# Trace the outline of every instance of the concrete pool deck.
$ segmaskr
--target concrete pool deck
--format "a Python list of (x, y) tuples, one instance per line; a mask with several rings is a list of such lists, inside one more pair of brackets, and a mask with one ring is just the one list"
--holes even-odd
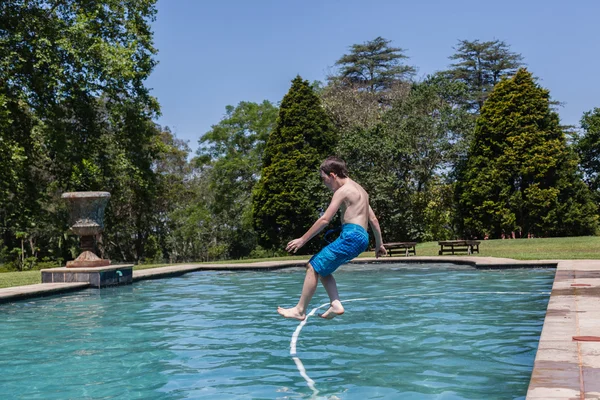
[[(414, 257), (359, 258), (356, 262), (390, 262), (413, 263), (444, 262), (470, 265), (479, 269), (506, 268), (557, 267), (527, 394), (529, 400), (553, 399), (586, 400), (594, 399), (600, 400), (600, 340), (600, 312), (600, 260), (545, 260), (525, 261), (503, 258), (464, 256), (445, 256), (423, 257)], [(133, 271), (133, 282), (176, 276), (195, 271), (210, 270), (268, 270), (303, 266), (307, 260), (295, 260), (291, 261), (272, 261), (252, 263), (220, 264), (192, 264), (171, 266)], [(15, 301), (88, 288), (89, 283), (46, 283), (0, 289), (0, 303)]]

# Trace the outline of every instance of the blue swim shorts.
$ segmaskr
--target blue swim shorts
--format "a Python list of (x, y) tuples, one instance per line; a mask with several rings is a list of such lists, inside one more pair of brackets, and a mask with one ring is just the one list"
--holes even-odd
[(318, 253), (311, 258), (309, 262), (317, 273), (322, 277), (326, 277), (335, 271), (339, 266), (348, 262), (356, 257), (367, 248), (369, 239), (367, 231), (362, 226), (355, 224), (343, 224), (341, 234), (336, 240), (325, 247)]

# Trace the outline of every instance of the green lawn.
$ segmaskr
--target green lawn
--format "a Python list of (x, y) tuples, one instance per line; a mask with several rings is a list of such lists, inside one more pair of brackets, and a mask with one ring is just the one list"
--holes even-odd
[(0, 288), (4, 288), (9, 287), (27, 285), (32, 284), (41, 283), (41, 275), (40, 271), (36, 270), (34, 271), (12, 272), (6, 272), (0, 273)]
[[(570, 259), (600, 259), (600, 237), (596, 236), (586, 236), (584, 237), (554, 238), (546, 238), (506, 240), (482, 240), (480, 246), (480, 254), (475, 254), (475, 256), (498, 257), (525, 260)], [(438, 255), (439, 245), (435, 242), (419, 243), (416, 247), (417, 255), (422, 256)]]
[[(480, 248), (480, 253), (473, 256), (499, 257), (526, 260), (571, 259), (600, 259), (600, 237), (589, 237), (551, 238), (523, 239), (511, 240), (491, 240), (481, 241)], [(41, 283), (41, 271), (26, 271), (24, 272), (6, 272), (0, 273), (0, 288)], [(437, 256), (439, 248), (437, 242), (426, 242), (417, 244), (416, 251), (418, 256)], [(245, 260), (219, 261), (215, 263), (242, 263), (262, 261), (305, 259), (309, 256), (290, 256), (286, 257)], [(170, 264), (149, 264), (135, 266), (133, 270), (162, 267)], [(373, 252), (364, 252), (360, 257), (373, 257)]]

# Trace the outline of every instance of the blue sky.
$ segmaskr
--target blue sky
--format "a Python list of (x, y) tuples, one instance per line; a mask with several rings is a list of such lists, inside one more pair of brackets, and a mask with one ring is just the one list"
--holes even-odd
[(334, 62), (347, 52), (350, 45), (367, 41), (380, 36), (392, 41), (393, 46), (404, 48), (410, 59), (406, 62), (417, 67), (419, 78), (447, 67), (458, 40), (503, 40), (514, 51), (522, 54), (529, 70), (539, 79), (538, 83), (549, 90), (553, 99), (564, 104), (558, 110), (562, 124), (578, 125), (582, 114), (600, 105), (600, 30), (598, 23), (600, 0), (529, 0), (492, 2), (459, 0), (377, 1), (332, 0), (157, 0), (158, 15), (153, 27), (158, 64), (146, 84), (161, 104), (162, 114), (157, 122), (172, 129), (178, 138), (186, 140), (194, 152), (198, 146), (198, 139), (223, 117), (226, 105), (235, 105), (242, 101), (280, 101), (290, 87), (292, 79), (298, 74), (309, 81), (324, 80), (328, 73), (334, 71)]

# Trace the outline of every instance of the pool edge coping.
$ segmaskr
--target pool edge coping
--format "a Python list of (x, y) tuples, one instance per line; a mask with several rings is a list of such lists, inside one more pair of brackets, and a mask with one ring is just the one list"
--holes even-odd
[(558, 263), (540, 337), (528, 390), (526, 400), (580, 399), (600, 399), (600, 342), (586, 342), (574, 340), (578, 336), (600, 336), (600, 260), (563, 260)]

